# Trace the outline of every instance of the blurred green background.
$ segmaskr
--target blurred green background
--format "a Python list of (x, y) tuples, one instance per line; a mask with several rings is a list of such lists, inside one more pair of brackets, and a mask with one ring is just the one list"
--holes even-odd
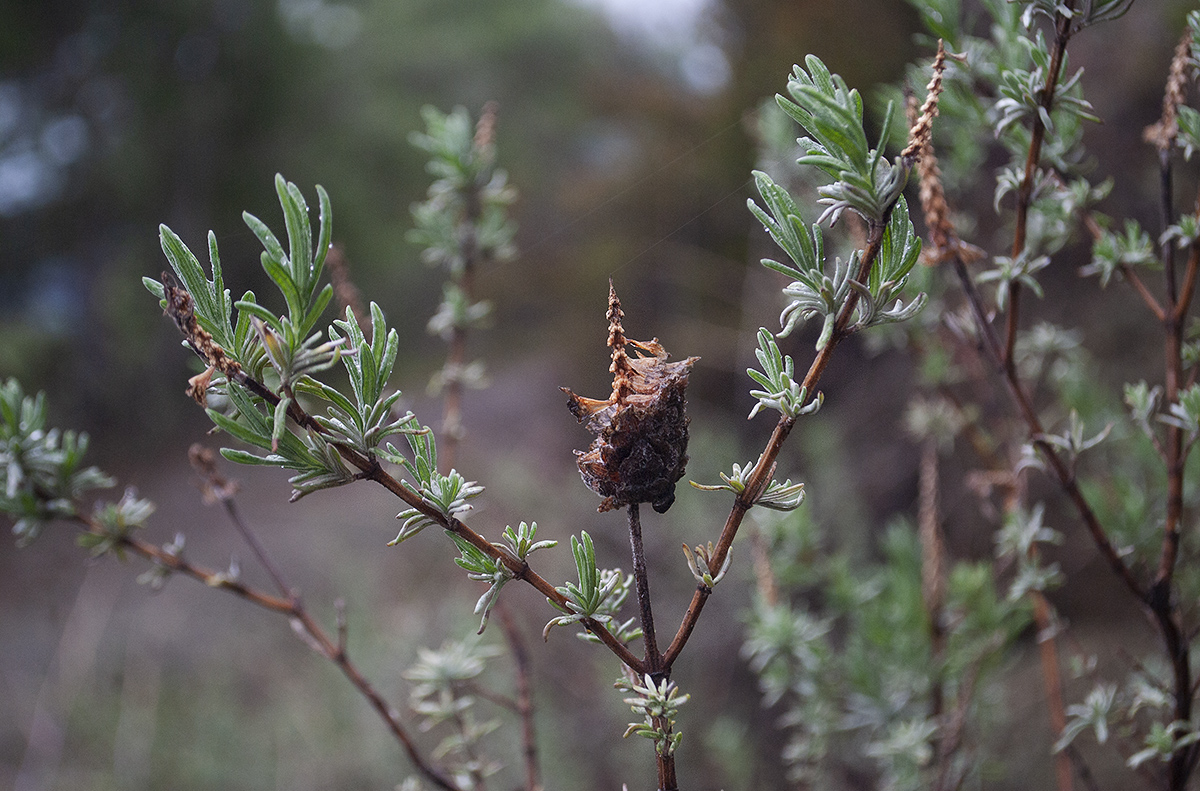
[[(423, 390), (445, 347), (423, 329), (441, 293), (441, 275), (425, 267), (406, 240), (409, 206), (426, 192), (424, 157), (405, 138), (421, 126), (419, 107), (499, 103), (498, 156), (517, 189), (518, 258), (478, 273), (478, 295), (495, 303), (495, 327), (471, 339), (472, 354), (486, 359), (493, 386), (467, 397), (461, 470), (490, 487), (472, 524), (489, 536), (521, 520), (536, 520), (550, 539), (589, 529), (608, 565), (628, 564), (621, 519), (595, 513), (595, 497), (579, 483), (570, 451), (590, 439), (566, 412), (559, 385), (593, 396), (607, 393), (604, 311), (608, 277), (622, 295), (630, 337), (659, 337), (674, 356), (701, 355), (691, 387), (693, 479), (707, 481), (757, 452), (769, 426), (744, 422), (754, 327), (775, 325), (774, 281), (754, 263), (765, 251), (745, 204), (756, 159), (754, 110), (784, 85), (791, 66), (811, 51), (869, 95), (924, 51), (914, 43), (915, 15), (900, 0), (494, 0), (176, 0), (0, 2), (0, 374), (51, 394), (53, 422), (92, 434), (95, 462), (158, 503), (154, 541), (185, 531), (190, 558), (218, 568), (238, 554), (249, 581), (264, 582), (217, 509), (203, 510), (184, 455), (209, 424), (182, 392), (190, 371), (176, 331), (139, 283), (164, 269), (156, 226), (165, 221), (197, 252), (214, 229), (230, 289), (269, 294), (242, 210), (281, 226), (271, 178), (280, 171), (312, 199), (317, 182), (333, 197), (334, 233), (361, 291), (381, 305), (404, 339), (396, 382), (419, 417), (435, 426), (440, 407)], [(8, 540), (0, 548), (0, 788), (390, 788), (409, 772), (404, 757), (345, 682), (290, 634), (282, 620), (180, 578), (156, 596), (134, 583), (139, 565), (88, 564), (65, 529), (18, 553)], [(367, 675), (401, 705), (415, 648), (472, 634), (476, 589), (449, 563), (450, 547), (433, 534), (389, 550), (397, 504), (384, 493), (354, 486), (288, 505), (284, 475), (227, 468), (242, 481), (244, 510), (315, 611), (331, 620), (334, 597), (348, 601), (352, 649)], [(912, 502), (916, 472), (903, 438), (855, 456), (867, 440), (892, 431), (902, 402), (881, 405), (864, 382), (907, 382), (904, 360), (847, 349), (823, 384), (834, 408), (788, 451), (789, 475), (808, 481), (817, 513), (864, 533), (875, 519)], [(628, 714), (611, 688), (615, 662), (559, 630), (544, 647), (537, 635), (550, 610), (531, 590), (512, 591), (534, 658), (547, 785), (562, 788), (648, 787), (653, 781), (650, 747), (618, 740)], [(781, 782), (771, 716), (759, 710), (752, 677), (738, 662), (737, 612), (749, 599), (746, 562), (709, 608), (675, 677), (694, 697), (681, 723), (687, 737), (680, 778), (687, 788), (770, 789)], [(1081, 40), (1072, 61), (1094, 72), (1087, 91), (1107, 123), (1093, 133), (1100, 157), (1125, 184), (1130, 207), (1152, 188), (1120, 152), (1157, 113), (1160, 87), (1184, 3), (1142, 3), (1118, 25)], [(662, 631), (674, 629), (692, 587), (677, 546), (716, 538), (720, 506), (682, 490), (677, 506), (646, 528)], [(542, 573), (565, 580), (570, 559), (560, 550)], [(1118, 64), (1103, 42), (1119, 30), (1126, 58)], [(812, 345), (805, 335), (789, 351), (801, 360)], [(839, 500), (849, 490), (861, 494), (854, 508)], [(511, 684), (499, 661), (495, 685)]]

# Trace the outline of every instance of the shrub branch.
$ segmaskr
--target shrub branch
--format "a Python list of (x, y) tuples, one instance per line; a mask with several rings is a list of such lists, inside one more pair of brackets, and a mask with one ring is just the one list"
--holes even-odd
[[(746, 480), (745, 489), (737, 495), (709, 561), (709, 568), (716, 569), (722, 566), (746, 514), (769, 485), (776, 460), (784, 443), (795, 424), (795, 419), (782, 414), (753, 471)], [(834, 350), (848, 335), (847, 327), (859, 301), (859, 292), (852, 291), (836, 319), (831, 337), (816, 355), (801, 385), (809, 393), (816, 392), (816, 386), (830, 361)], [(712, 592), (712, 587), (699, 583), (676, 634), (663, 656), (663, 673), (669, 673), (673, 663), (688, 641), (708, 598)], [(882, 219), (868, 222), (868, 237), (855, 278), (859, 282), (866, 282), (871, 268), (878, 255), (891, 210), (890, 206)]]
[[(1065, 0), (1060, 6), (1068, 13), (1057, 12), (1055, 16), (1055, 37), (1045, 83), (1041, 93), (1041, 105), (1043, 112), (1033, 116), (1030, 142), (1022, 180), (1017, 193), (1016, 219), (1011, 254), (1012, 260), (1017, 261), (1025, 250), (1028, 214), (1033, 195), (1033, 191), (1046, 130), (1042, 115), (1048, 117), (1054, 102), (1056, 89), (1062, 69), (1067, 45), (1073, 31), (1071, 12), (1075, 5), (1075, 0)], [(1013, 280), (1009, 294), (1009, 309), (1006, 315), (1006, 329), (1003, 362), (1010, 375), (1015, 376), (1014, 350), (1019, 323), (1021, 285), (1019, 280)]]
[[(290, 592), (285, 598), (264, 592), (222, 573), (192, 563), (178, 555), (130, 535), (120, 535), (114, 539), (119, 546), (165, 569), (196, 579), (211, 588), (223, 590), (265, 609), (285, 615), (298, 625), (298, 632), (315, 652), (334, 663), (383, 720), (390, 733), (399, 742), (415, 768), (432, 784), (446, 791), (463, 791), (454, 781), (420, 752), (401, 721), (398, 711), (389, 704), (352, 661), (345, 650), (344, 627), (339, 624), (339, 635), (334, 640), (310, 615), (299, 598)], [(89, 516), (77, 515), (72, 520), (85, 532), (98, 537), (113, 538), (102, 526)], [(227, 508), (230, 517), (244, 536), (249, 532), (243, 521)], [(283, 579), (272, 574), (280, 584)]]

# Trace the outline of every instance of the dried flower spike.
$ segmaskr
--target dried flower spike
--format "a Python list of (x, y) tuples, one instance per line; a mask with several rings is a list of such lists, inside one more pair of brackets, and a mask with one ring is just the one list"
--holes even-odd
[[(568, 388), (560, 388), (569, 395), (568, 408), (596, 437), (587, 452), (576, 451), (578, 468), (586, 485), (604, 499), (598, 509), (602, 512), (637, 503), (649, 502), (657, 512), (664, 513), (675, 500), (675, 483), (683, 476), (687, 461), (688, 423), (685, 395), (690, 370), (698, 357), (667, 363), (668, 355), (656, 338), (646, 343), (626, 339), (621, 322), (623, 313), (610, 279), (608, 344), (612, 353), (613, 390), (607, 401), (580, 397)], [(625, 346), (632, 346), (639, 356), (630, 358)]]

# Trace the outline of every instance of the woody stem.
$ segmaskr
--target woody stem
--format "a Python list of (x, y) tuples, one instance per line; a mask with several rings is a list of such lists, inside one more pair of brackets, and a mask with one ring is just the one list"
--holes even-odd
[(644, 660), (647, 671), (653, 675), (662, 672), (662, 658), (657, 645), (652, 611), (648, 577), (643, 546), (638, 503), (633, 503), (628, 506), (628, 518), (634, 577), (638, 599), (641, 624), (646, 651), (646, 655)]

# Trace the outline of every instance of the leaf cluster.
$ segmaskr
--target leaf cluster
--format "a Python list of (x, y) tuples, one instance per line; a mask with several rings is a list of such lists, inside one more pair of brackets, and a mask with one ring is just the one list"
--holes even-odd
[[(509, 260), (515, 253), (513, 242), (516, 226), (508, 215), (508, 206), (516, 199), (516, 191), (508, 184), (505, 172), (496, 167), (494, 104), (487, 106), (474, 129), (466, 109), (459, 107), (447, 115), (430, 106), (423, 109), (427, 130), (410, 136), (411, 143), (430, 154), (427, 170), (436, 177), (428, 192), (427, 200), (411, 207), (415, 226), (406, 237), (423, 248), (422, 257), (428, 264), (446, 268), (449, 278), (443, 286), (443, 299), (426, 328), (448, 342), (469, 329), (483, 327), (491, 316), (491, 304), (485, 301), (475, 301), (471, 292), (471, 271), (487, 262)], [(451, 385), (479, 388), (487, 385), (482, 362), (463, 363), (452, 359), (430, 381), (430, 391), (436, 393)]]
[(330, 434), (363, 455), (370, 457), (379, 443), (390, 436), (421, 431), (415, 424), (415, 416), (410, 412), (398, 417), (393, 414), (394, 405), (401, 395), (399, 389), (387, 394), (387, 384), (391, 376), (398, 350), (399, 340), (395, 329), (387, 330), (382, 311), (376, 303), (370, 303), (372, 340), (368, 342), (351, 308), (347, 307), (345, 320), (335, 320), (329, 331), (332, 342), (344, 342), (357, 353), (342, 357), (354, 397), (353, 403), (335, 388), (314, 380), (305, 381), (304, 390), (329, 402), (328, 417), (316, 416), (316, 421)]
[(1057, 563), (1044, 564), (1037, 548), (1045, 544), (1062, 544), (1062, 534), (1044, 525), (1044, 504), (1040, 504), (1028, 511), (1018, 508), (1008, 514), (1005, 523), (996, 535), (996, 554), (998, 558), (1013, 562), (1017, 568), (1010, 583), (1007, 595), (1008, 602), (1018, 602), (1031, 591), (1045, 592), (1059, 586), (1065, 579)]
[[(318, 186), (320, 213), (315, 241), (307, 204), (299, 188), (277, 175), (276, 188), (285, 221), (288, 252), (265, 223), (248, 213), (243, 219), (263, 244), (262, 266), (283, 297), (287, 313), (279, 316), (258, 302), (252, 291), (233, 303), (224, 283), (215, 236), (209, 235), (211, 279), (189, 249), (169, 228), (161, 227), (162, 246), (172, 269), (191, 297), (197, 322), (246, 374), (232, 377), (208, 372), (201, 380), (214, 404), (206, 410), (215, 424), (229, 435), (268, 453), (258, 454), (228, 447), (221, 451), (226, 458), (241, 463), (284, 467), (299, 473), (291, 479), (295, 499), (316, 490), (346, 484), (356, 477), (342, 456), (347, 451), (374, 460), (380, 443), (392, 435), (425, 433), (412, 414), (393, 414), (401, 392), (387, 389), (400, 345), (396, 331), (388, 329), (380, 307), (370, 304), (371, 332), (369, 341), (352, 310), (328, 328), (328, 338), (314, 327), (333, 296), (332, 286), (320, 284), (333, 223), (329, 196)], [(461, 501), (480, 491), (453, 473), (445, 478), (423, 473), (412, 486), (445, 514), (461, 513)], [(341, 361), (349, 378), (350, 395), (314, 377)], [(328, 404), (326, 413), (306, 420), (297, 398), (308, 395)], [(429, 466), (427, 458), (409, 464), (389, 443), (385, 457), (422, 472)], [(145, 286), (158, 297), (165, 298), (165, 284), (146, 279)], [(433, 452), (432, 439), (412, 445), (417, 454)], [(232, 322), (232, 308), (238, 309), (236, 326)]]
[[(488, 622), (491, 610), (497, 600), (502, 587), (515, 576), (503, 561), (487, 554), (463, 538), (447, 530), (448, 535), (459, 549), (461, 556), (455, 559), (455, 563), (467, 571), (470, 579), (489, 583), (489, 587), (477, 602), (474, 613), (482, 616), (478, 634), (482, 634)], [(516, 531), (507, 525), (502, 535), (503, 542), (492, 544), (511, 557), (523, 562), (534, 552), (546, 548), (557, 546), (557, 541), (551, 540), (536, 541), (537, 523), (521, 522)]]
[(1151, 661), (1141, 666), (1121, 684), (1096, 682), (1081, 703), (1073, 704), (1066, 708), (1067, 722), (1053, 748), (1057, 752), (1065, 750), (1090, 730), (1098, 744), (1105, 746), (1114, 735), (1123, 743), (1141, 744), (1141, 749), (1126, 755), (1126, 765), (1134, 769), (1151, 760), (1166, 763), (1179, 751), (1200, 741), (1200, 733), (1193, 723), (1170, 719), (1172, 712), (1172, 697), (1167, 679), (1168, 670), (1159, 663)]
[(409, 706), (418, 717), (421, 730), (428, 731), (440, 728), (448, 731), (431, 753), (432, 758), (443, 762), (462, 788), (482, 787), (483, 780), (501, 769), (501, 764), (487, 758), (480, 752), (479, 741), (502, 725), (499, 719), (478, 719), (476, 713), (480, 695), (476, 693), (478, 679), (485, 669), (487, 660), (502, 653), (497, 647), (474, 641), (447, 641), (438, 649), (418, 648), (418, 660), (402, 675), (412, 683)]
[(589, 619), (602, 624), (607, 624), (613, 620), (613, 608), (608, 601), (613, 597), (613, 604), (619, 604), (616, 597), (623, 601), (622, 591), (628, 596), (628, 583), (622, 584), (623, 574), (618, 570), (602, 570), (597, 566), (593, 541), (587, 531), (581, 531), (581, 538), (571, 537), (572, 553), (576, 568), (578, 583), (570, 582), (555, 588), (566, 600), (565, 608), (552, 599), (546, 599), (554, 608), (565, 613), (550, 620), (542, 630), (545, 639), (554, 626), (567, 625)]
[(887, 145), (894, 105), (888, 105), (877, 147), (870, 148), (863, 126), (863, 101), (857, 90), (850, 89), (839, 75), (833, 75), (819, 58), (810, 54), (805, 61), (806, 69), (796, 65), (786, 88), (792, 99), (777, 95), (779, 106), (809, 133), (798, 141), (805, 153), (798, 163), (816, 167), (835, 180), (819, 189), (822, 203), (828, 206), (818, 222), (828, 219), (835, 223), (845, 209), (852, 209), (869, 221), (882, 222), (905, 186), (909, 172), (900, 162), (889, 164), (883, 157)]
[[(790, 478), (781, 483), (773, 479), (752, 504), (776, 511), (793, 511), (804, 502), (804, 483), (792, 484)], [(745, 465), (733, 464), (732, 475), (720, 474), (724, 484), (704, 485), (690, 482), (694, 488), (709, 491), (727, 490), (740, 496), (744, 493), (749, 479), (757, 465), (750, 461)]]
[(654, 741), (656, 752), (667, 757), (674, 753), (682, 739), (682, 733), (673, 731), (679, 707), (690, 699), (690, 695), (680, 695), (678, 686), (666, 678), (657, 683), (648, 673), (641, 684), (623, 679), (615, 683), (616, 688), (634, 695), (623, 700), (634, 713), (642, 715), (642, 721), (629, 724), (624, 736), (636, 735)]
[(12, 529), (19, 545), (23, 546), (34, 540), (48, 521), (78, 515), (78, 500), (89, 490), (111, 487), (115, 482), (97, 468), (82, 465), (89, 443), (87, 434), (47, 427), (48, 410), (44, 392), (28, 397), (17, 380), (9, 378), (0, 388), (0, 468), (4, 475), (0, 498), (0, 511), (14, 520)]
[[(484, 492), (484, 487), (466, 479), (454, 469), (444, 476), (438, 470), (436, 440), (429, 427), (423, 427), (418, 431), (404, 431), (412, 458), (405, 457), (391, 442), (380, 453), (381, 457), (404, 468), (412, 480), (404, 480), (404, 485), (420, 496), (424, 504), (447, 519), (456, 519), (474, 508), (467, 501)], [(408, 508), (396, 516), (404, 522), (398, 534), (388, 545), (394, 546), (414, 536), (426, 527), (438, 523), (431, 516), (417, 508)]]
[[(822, 329), (815, 347), (820, 351), (830, 342), (838, 318), (853, 293), (856, 300), (855, 319), (846, 329), (851, 332), (871, 326), (904, 321), (914, 316), (925, 304), (925, 295), (919, 295), (905, 306), (898, 298), (920, 253), (921, 243), (912, 226), (905, 200), (897, 194), (888, 208), (889, 214), (876, 260), (869, 271), (866, 284), (857, 281), (862, 252), (854, 251), (849, 260), (835, 259), (832, 272), (828, 271), (820, 225), (805, 227), (795, 200), (765, 173), (755, 172), (756, 183), (767, 209), (762, 209), (752, 201), (747, 202), (751, 211), (792, 262), (787, 264), (770, 259), (761, 260), (764, 266), (792, 278), (793, 282), (784, 288), (787, 304), (780, 316), (781, 337), (787, 336), (797, 325), (818, 316), (822, 318)], [(775, 356), (765, 345), (760, 332), (762, 351), (771, 357)]]
[(973, 706), (970, 679), (994, 667), (999, 648), (1009, 643), (1029, 621), (1025, 603), (1007, 601), (996, 589), (991, 570), (986, 564), (955, 562), (946, 570), (945, 651), (935, 655), (923, 593), (921, 547), (913, 529), (898, 524), (886, 531), (881, 564), (864, 569), (843, 552), (806, 552), (793, 560), (781, 550), (804, 523), (794, 515), (780, 516), (770, 549), (775, 579), (791, 582), (776, 603), (758, 599), (748, 622), (742, 654), (758, 677), (765, 705), (776, 707), (789, 738), (784, 753), (793, 781), (817, 784), (833, 776), (840, 764), (861, 765), (861, 756), (868, 756), (883, 788), (930, 788), (932, 747), (947, 723), (928, 718), (932, 678), (941, 678), (947, 706)]
[(78, 538), (78, 545), (89, 550), (93, 559), (112, 552), (124, 560), (123, 542), (134, 530), (144, 528), (146, 521), (156, 508), (153, 502), (138, 498), (135, 490), (128, 488), (118, 503), (98, 503), (94, 509), (93, 520), (96, 529), (82, 533)]
[(1092, 261), (1080, 269), (1080, 274), (1085, 276), (1098, 275), (1101, 288), (1106, 287), (1114, 274), (1128, 267), (1144, 267), (1151, 270), (1160, 268), (1160, 262), (1155, 252), (1154, 245), (1148, 233), (1143, 230), (1138, 222), (1130, 218), (1125, 220), (1123, 233), (1115, 233), (1109, 229), (1103, 229), (1102, 234), (1092, 245)]
[(460, 274), (467, 263), (462, 244), (462, 234), (471, 233), (478, 253), (489, 260), (504, 260), (514, 255), (512, 240), (517, 226), (507, 215), (507, 208), (516, 198), (516, 191), (508, 184), (506, 172), (496, 167), (496, 152), (491, 130), (474, 128), (466, 108), (459, 107), (447, 114), (428, 106), (422, 109), (427, 131), (411, 133), (409, 140), (416, 147), (431, 154), (426, 168), (435, 178), (429, 189), (427, 200), (411, 208), (416, 227), (407, 234), (409, 240), (424, 247), (423, 260), (432, 265), (444, 266), (453, 274)]

